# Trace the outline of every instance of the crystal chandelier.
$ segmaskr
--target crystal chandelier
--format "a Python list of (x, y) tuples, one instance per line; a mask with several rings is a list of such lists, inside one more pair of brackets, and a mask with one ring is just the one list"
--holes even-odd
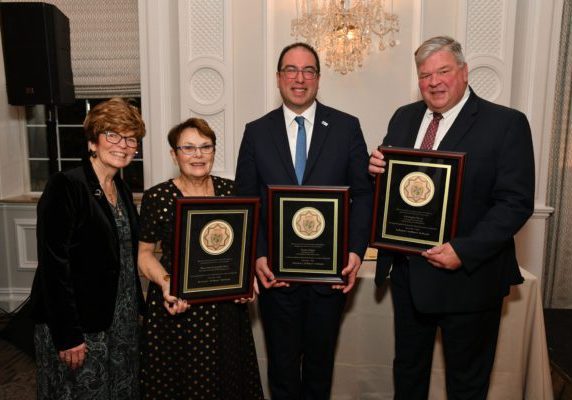
[(393, 47), (400, 44), (396, 37), (399, 30), (399, 23), (398, 16), (393, 13), (393, 0), (389, 12), (385, 6), (385, 0), (297, 0), (297, 18), (291, 21), (291, 36), (302, 37), (324, 57), (327, 66), (344, 75), (354, 70), (356, 66), (361, 67), (365, 56), (368, 54), (373, 34), (379, 38), (378, 48), (381, 52), (388, 46)]

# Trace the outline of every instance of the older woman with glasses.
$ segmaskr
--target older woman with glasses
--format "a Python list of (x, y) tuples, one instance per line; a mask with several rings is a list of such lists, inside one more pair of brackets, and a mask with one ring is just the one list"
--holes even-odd
[(145, 125), (136, 107), (119, 98), (114, 98), (94, 106), (84, 121), (89, 153), (80, 167), (53, 175), (48, 182), (37, 206), (37, 230), (38, 264), (31, 294), (32, 314), (36, 322), (35, 339), (37, 370), (37, 399), (139, 399), (138, 364), (138, 314), (143, 310), (144, 302), (137, 269), (138, 218), (130, 190), (118, 174), (119, 170), (128, 166), (135, 156), (139, 142), (145, 133)]
[[(254, 344), (247, 305), (227, 302), (190, 305), (170, 294), (170, 276), (172, 261), (172, 239), (175, 222), (175, 198), (194, 196), (226, 196), (234, 194), (234, 182), (211, 174), (215, 157), (216, 135), (204, 120), (192, 117), (171, 129), (168, 135), (171, 157), (180, 170), (180, 176), (154, 186), (144, 193), (141, 210), (141, 225), (139, 249), (139, 269), (150, 281), (147, 299), (148, 311), (144, 324), (141, 358), (142, 368), (141, 388), (144, 399), (163, 399), (250, 400), (263, 399)], [(155, 258), (154, 251), (159, 242), (162, 252), (160, 262)]]

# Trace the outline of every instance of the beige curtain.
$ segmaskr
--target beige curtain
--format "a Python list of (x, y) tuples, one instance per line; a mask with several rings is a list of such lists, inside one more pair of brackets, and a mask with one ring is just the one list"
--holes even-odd
[(555, 211), (549, 221), (546, 248), (546, 261), (544, 277), (544, 306), (550, 308), (565, 308), (572, 309), (572, 25), (572, 0), (564, 0), (556, 87), (551, 151), (550, 157), (548, 195), (547, 204), (554, 207)]

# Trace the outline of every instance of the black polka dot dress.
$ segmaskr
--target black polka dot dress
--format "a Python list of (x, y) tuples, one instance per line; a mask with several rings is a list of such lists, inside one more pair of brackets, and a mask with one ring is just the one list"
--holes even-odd
[[(263, 399), (258, 366), (247, 306), (231, 302), (209, 303), (192, 306), (187, 312), (172, 316), (165, 310), (160, 286), (150, 283), (147, 296), (148, 311), (144, 321), (141, 351), (141, 390), (143, 399), (244, 400)], [(160, 262), (167, 271), (171, 272), (172, 241), (175, 207), (174, 198), (184, 196), (170, 180), (148, 189), (143, 196), (141, 211), (141, 226), (140, 241), (152, 243), (161, 242), (162, 256)], [(216, 197), (234, 194), (234, 181), (212, 176)]]

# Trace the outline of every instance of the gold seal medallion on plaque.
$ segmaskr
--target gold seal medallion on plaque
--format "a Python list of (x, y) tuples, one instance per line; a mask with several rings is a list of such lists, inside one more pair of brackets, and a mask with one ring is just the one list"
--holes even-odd
[(207, 253), (211, 255), (219, 255), (227, 251), (232, 244), (234, 237), (233, 229), (230, 224), (222, 220), (213, 220), (204, 226), (201, 231), (199, 241), (202, 249)]
[(312, 240), (320, 236), (324, 230), (325, 226), (325, 220), (323, 214), (315, 208), (311, 207), (305, 207), (298, 210), (294, 215), (292, 219), (292, 227), (297, 236), (306, 240)]
[(432, 200), (435, 193), (435, 187), (433, 181), (427, 174), (417, 171), (408, 174), (402, 179), (399, 188), (401, 197), (404, 202), (413, 207), (420, 207), (426, 205)]

